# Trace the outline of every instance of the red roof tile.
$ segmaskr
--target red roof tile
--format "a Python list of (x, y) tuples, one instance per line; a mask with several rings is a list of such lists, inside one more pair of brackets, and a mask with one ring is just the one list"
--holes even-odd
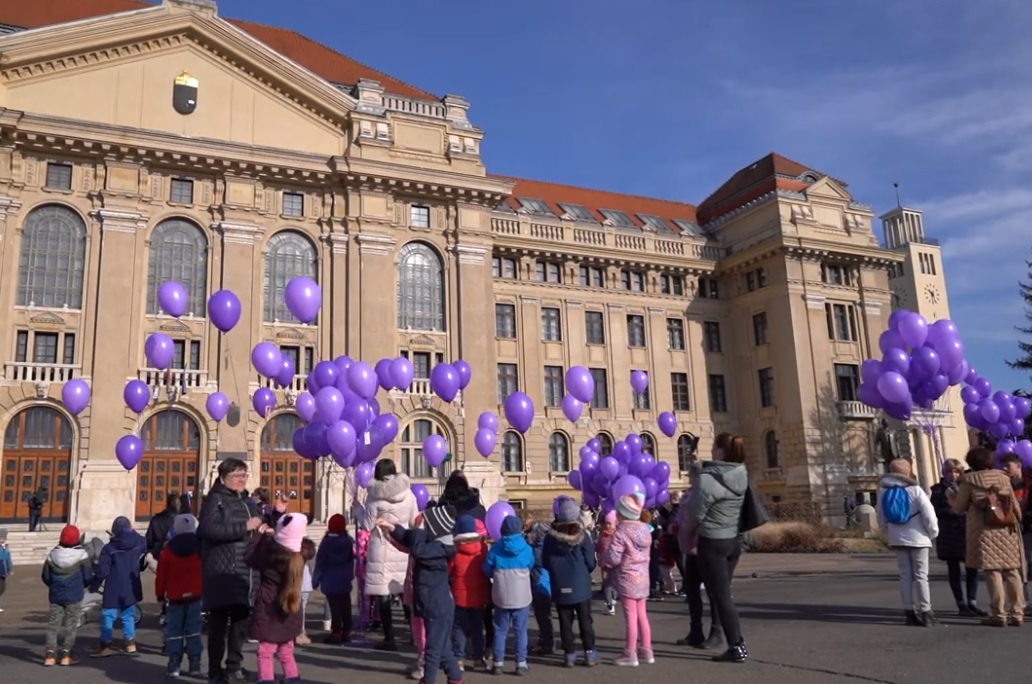
[(700, 222), (706, 223), (727, 213), (775, 189), (800, 191), (808, 187), (809, 183), (795, 180), (810, 171), (820, 177), (826, 175), (776, 153), (772, 153), (737, 172), (699, 205), (698, 214)]
[[(232, 23), (269, 47), (332, 83), (354, 86), (361, 78), (376, 80), (390, 93), (414, 98), (435, 100), (439, 98), (361, 63), (288, 29), (272, 27), (240, 20), (227, 19)], [(152, 3), (135, 0), (7, 0), (0, 3), (0, 23), (24, 29), (33, 29), (45, 26), (152, 7)]]

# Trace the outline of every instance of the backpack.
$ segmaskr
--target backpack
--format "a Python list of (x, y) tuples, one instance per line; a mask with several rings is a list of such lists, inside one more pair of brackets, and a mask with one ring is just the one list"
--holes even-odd
[[(762, 500), (748, 483), (742, 495), (743, 499), (739, 517), (739, 534), (749, 532), (771, 521), (771, 517)], [(711, 472), (710, 475), (723, 487), (733, 494), (738, 494), (728, 486), (720, 473)]]
[(1017, 524), (1017, 517), (1014, 506), (1014, 498), (1009, 495), (1001, 495), (998, 486), (992, 486), (986, 492), (986, 498), (984, 504), (984, 525), (988, 528), (1010, 528)]
[(881, 507), (886, 522), (890, 524), (903, 525), (915, 516), (910, 511), (910, 498), (905, 487), (899, 486), (894, 486), (885, 489), (882, 494)]

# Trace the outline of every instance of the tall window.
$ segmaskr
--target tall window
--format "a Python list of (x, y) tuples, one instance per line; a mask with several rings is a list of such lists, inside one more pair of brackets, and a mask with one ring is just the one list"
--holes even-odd
[(607, 373), (605, 369), (593, 368), (589, 369), (595, 384), (595, 389), (590, 403), (590, 407), (596, 409), (608, 409), (608, 392)]
[(207, 297), (207, 238), (200, 228), (193, 223), (183, 219), (174, 218), (163, 221), (156, 226), (151, 236), (149, 249), (147, 313), (156, 315), (160, 310), (157, 294), (160, 285), (168, 281), (177, 281), (186, 288), (188, 297), (187, 315), (205, 317), (205, 305)]
[(596, 311), (585, 311), (586, 344), (595, 344), (600, 345), (605, 344), (605, 330), (603, 313)]
[(518, 380), (518, 369), (516, 364), (497, 364), (498, 404), (503, 405), (508, 397), (519, 389)]
[(284, 293), (287, 285), (293, 278), (303, 276), (316, 279), (317, 275), (316, 254), (315, 248), (309, 239), (296, 231), (281, 231), (269, 238), (265, 261), (264, 296), (264, 321), (298, 322), (286, 305)]
[(611, 455), (614, 447), (614, 440), (608, 433), (600, 432), (596, 437), (600, 444), (599, 452), (601, 456)]
[(541, 310), (542, 341), (561, 341), (562, 337), (561, 330), (561, 317), (559, 308), (546, 307)]
[(715, 374), (710, 374), (708, 378), (710, 405), (711, 412), (716, 413), (726, 413), (728, 409), (725, 383), (725, 379), (723, 375)]
[(679, 296), (683, 296), (684, 292), (684, 282), (682, 277), (677, 275), (669, 275), (665, 274), (660, 276), (660, 289), (662, 294)]
[(496, 337), (504, 339), (514, 339), (516, 336), (516, 323), (515, 306), (511, 304), (495, 304), (495, 313)]
[(401, 250), (398, 262), (398, 328), (403, 329), (441, 331), (445, 330), (443, 265), (437, 254), (426, 244), (415, 242), (405, 245)]
[(537, 261), (535, 264), (535, 277), (537, 281), (558, 284), (563, 282), (563, 269), (561, 264), (553, 262)]
[(579, 285), (587, 287), (605, 288), (605, 272), (602, 268), (593, 266), (581, 265), (579, 268)]
[(768, 322), (766, 312), (761, 312), (753, 315), (752, 319), (754, 336), (754, 345), (761, 346), (767, 344), (768, 330)]
[(671, 373), (672, 402), (674, 411), (690, 411), (690, 394), (688, 377), (687, 373)]
[(545, 407), (560, 407), (564, 393), (564, 369), (560, 366), (545, 366), (544, 373)]
[(640, 315), (627, 315), (628, 342), (628, 346), (633, 347), (646, 347), (646, 339), (644, 317)]
[(569, 441), (565, 434), (558, 432), (553, 432), (549, 439), (549, 468), (550, 472), (564, 473), (570, 471), (570, 446)]
[(501, 467), (503, 472), (517, 473), (524, 471), (523, 460), (523, 451), (521, 437), (515, 432), (510, 430), (504, 433), (501, 446)]
[(649, 433), (645, 432), (639, 434), (642, 441), (642, 452), (656, 456), (657, 454), (657, 447), (655, 438)]
[(638, 393), (632, 389), (633, 405), (636, 410), (651, 410), (650, 390), (651, 388), (647, 386), (644, 392)]
[(722, 343), (720, 323), (715, 321), (704, 321), (704, 339), (705, 351), (712, 353), (722, 353)]
[(770, 368), (759, 369), (758, 374), (761, 407), (771, 407), (774, 403), (774, 381), (773, 370)]
[(835, 340), (856, 342), (858, 338), (858, 330), (856, 314), (854, 306), (845, 304), (829, 304), (825, 305), (829, 338)]
[(635, 292), (644, 292), (645, 288), (645, 278), (644, 273), (627, 269), (623, 269), (620, 274), (621, 278), (621, 285), (623, 289)]
[(859, 374), (859, 366), (852, 364), (834, 364), (834, 368), (836, 379), (837, 397), (839, 401), (857, 401), (857, 390), (860, 381)]
[(141, 432), (141, 438), (144, 444), (145, 451), (168, 451), (197, 452), (200, 448), (200, 430), (195, 421), (185, 413), (171, 409), (167, 409), (155, 414), (145, 423)]
[(451, 467), (450, 462), (446, 462), (439, 468), (430, 468), (423, 457), (422, 446), (424, 440), (432, 434), (446, 436), (442, 427), (435, 422), (427, 419), (418, 419), (403, 428), (400, 445), (401, 463), (401, 468), (409, 477), (418, 478), (430, 478), (435, 477), (442, 478), (450, 472)]
[(697, 443), (692, 437), (686, 434), (683, 434), (678, 437), (677, 446), (678, 468), (680, 472), (685, 472), (689, 471), (696, 451)]
[(79, 215), (70, 209), (56, 204), (36, 208), (28, 214), (23, 225), (23, 234), (21, 239), (17, 297), (18, 306), (81, 309), (82, 299), (86, 245), (86, 227)]
[(764, 436), (764, 449), (766, 461), (766, 468), (771, 469), (780, 468), (780, 463), (778, 451), (779, 442), (775, 431), (769, 429)]
[(685, 338), (684, 323), (682, 319), (678, 318), (667, 318), (668, 349), (674, 351), (685, 351)]

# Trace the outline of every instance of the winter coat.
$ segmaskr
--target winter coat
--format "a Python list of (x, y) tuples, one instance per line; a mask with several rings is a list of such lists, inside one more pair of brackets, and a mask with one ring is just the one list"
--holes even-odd
[(65, 547), (57, 546), (50, 551), (42, 568), (41, 579), (48, 588), (48, 597), (51, 604), (65, 606), (81, 602), (84, 598), (85, 590), (91, 583), (93, 576), (92, 565), (86, 551), (81, 547)]
[[(1023, 545), (1020, 523), (1011, 528), (987, 528), (984, 523), (984, 510), (988, 489), (998, 486), (1000, 495), (1007, 496), (1013, 494), (1009, 477), (1000, 470), (969, 471), (961, 477), (956, 497), (953, 503), (953, 510), (958, 513), (966, 513), (966, 552), (965, 565), (970, 568), (990, 570), (1021, 569), (1026, 576)], [(1020, 516), (1021, 512), (1015, 501), (1015, 513)]]
[(574, 605), (590, 600), (592, 594), (591, 575), (596, 566), (594, 546), (589, 535), (581, 528), (573, 535), (562, 533), (552, 528), (544, 541), (542, 553), (542, 567), (548, 571), (553, 602), (558, 605)]
[(408, 561), (407, 553), (395, 546), (381, 530), (375, 527), (376, 520), (382, 518), (406, 528), (412, 528), (419, 509), (407, 476), (400, 474), (383, 481), (372, 481), (367, 488), (364, 525), (370, 532), (366, 563), (365, 594), (371, 596), (397, 595), (403, 593)]
[(615, 587), (620, 598), (639, 599), (647, 599), (650, 593), (650, 582), (649, 565), (652, 540), (648, 525), (639, 521), (621, 521), (618, 525), (605, 555), (601, 560), (602, 565), (610, 570), (609, 583)]
[(334, 595), (349, 594), (355, 574), (355, 547), (354, 540), (347, 534), (336, 535), (328, 533), (323, 539), (319, 547), (315, 560), (315, 570), (312, 577), (313, 587), (328, 596)]
[(123, 610), (136, 605), (143, 600), (142, 584), (140, 574), (141, 559), (146, 554), (146, 543), (144, 537), (130, 527), (116, 532), (102, 550), (92, 584), (96, 591), (103, 582), (103, 608)]
[(163, 546), (173, 530), (173, 525), (176, 514), (166, 509), (152, 517), (147, 529), (145, 536), (147, 550), (156, 560), (160, 556)]
[(531, 572), (535, 565), (534, 551), (520, 532), (505, 537), (491, 546), (483, 565), (484, 574), (492, 578), (492, 600), (494, 607), (501, 609), (523, 609), (532, 603)]
[(246, 528), (249, 519), (258, 515), (252, 499), (244, 492), (234, 492), (217, 480), (204, 500), (199, 517), (198, 536), (201, 542), (201, 555), (203, 578), (203, 599), (206, 610), (225, 607), (250, 605), (258, 579), (245, 561), (244, 555), (252, 534)]
[(4, 545), (0, 545), (0, 578), (6, 578), (13, 570), (13, 561), (9, 549)]
[[(888, 473), (880, 477), (878, 492), (878, 503), (877, 511), (879, 526), (886, 531), (889, 547), (900, 548), (930, 548), (939, 533), (938, 523), (934, 509), (928, 497), (915, 479), (894, 473)], [(895, 487), (904, 487), (909, 499), (910, 518), (903, 524), (888, 523), (884, 516), (883, 495), (886, 490)]]
[(947, 493), (951, 487), (956, 488), (956, 484), (942, 480), (931, 488), (930, 500), (936, 515), (939, 528), (939, 534), (936, 539), (936, 552), (939, 560), (964, 562), (966, 555), (966, 524), (965, 515), (954, 512), (948, 498)]
[(459, 607), (483, 609), (490, 603), (490, 583), (483, 570), (488, 551), (487, 546), (483, 539), (478, 538), (470, 540), (456, 540), (456, 554), (449, 564), (450, 583), (455, 605)]
[(692, 488), (697, 491), (691, 502), (686, 520), (689, 533), (697, 533), (698, 536), (716, 540), (736, 538), (739, 534), (741, 512), (744, 500), (744, 495), (748, 487), (748, 475), (745, 465), (721, 461), (705, 461), (702, 465), (700, 475)]
[(468, 515), (477, 520), (485, 521), (487, 512), (481, 501), (479, 490), (475, 488), (470, 488), (466, 496), (453, 498), (442, 496), (438, 501), (438, 505), (443, 506), (449, 505), (454, 507), (456, 512), (455, 516), (456, 520), (463, 515)]
[[(545, 540), (549, 534), (551, 527), (543, 523), (535, 523), (525, 535), (525, 539), (532, 549), (535, 561), (535, 565), (531, 572), (531, 581), (534, 592), (543, 595), (550, 595), (549, 582), (546, 571), (542, 563), (542, 556)], [(540, 580), (542, 573), (546, 575), (545, 581)]]
[(155, 594), (159, 601), (163, 599), (175, 604), (182, 603), (191, 603), (202, 600), (202, 567), (199, 541), (196, 534), (180, 534), (172, 538), (162, 550), (158, 560), (158, 565), (155, 575)]
[(439, 618), (453, 615), (455, 606), (449, 585), (449, 563), (455, 556), (455, 546), (433, 538), (423, 529), (407, 529), (399, 526), (394, 528), (391, 536), (395, 542), (408, 549), (412, 568), (412, 594), (411, 603), (414, 616), (425, 618)]
[(691, 526), (689, 520), (690, 513), (696, 493), (694, 486), (686, 492), (678, 508), (676, 524), (677, 532), (677, 541), (680, 552), (684, 555), (697, 555), (698, 537), (698, 529)]
[(278, 544), (271, 535), (254, 534), (245, 548), (245, 562), (258, 574), (258, 587), (253, 608), (248, 625), (249, 637), (258, 641), (276, 644), (292, 643), (303, 631), (303, 614), (300, 608), (297, 612), (287, 614), (280, 606), (279, 597), (281, 588), (286, 580), (285, 575), (271, 559), (279, 556)]

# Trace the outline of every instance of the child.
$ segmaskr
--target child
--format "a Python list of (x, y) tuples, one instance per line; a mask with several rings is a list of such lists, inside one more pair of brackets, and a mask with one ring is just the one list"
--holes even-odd
[(421, 528), (406, 529), (384, 519), (377, 520), (376, 525), (395, 542), (408, 549), (413, 564), (413, 617), (422, 618), (425, 628), (424, 668), (421, 681), (425, 684), (435, 684), (439, 669), (444, 669), (449, 684), (459, 684), (464, 681), (450, 645), (455, 606), (448, 584), (448, 565), (455, 555), (453, 531), (456, 510), (450, 506), (435, 506), (424, 509)]
[(331, 618), (330, 632), (324, 642), (328, 644), (339, 645), (350, 641), (352, 625), (351, 591), (355, 573), (355, 543), (348, 533), (346, 520), (342, 514), (335, 514), (328, 520), (327, 533), (319, 546), (315, 561), (315, 570), (313, 574), (313, 587), (322, 591), (329, 607)]
[(534, 650), (535, 655), (546, 656), (553, 654), (555, 641), (553, 626), (551, 618), (552, 608), (551, 590), (547, 573), (541, 565), (541, 556), (544, 540), (548, 535), (549, 527), (544, 523), (536, 522), (531, 512), (524, 509), (521, 513), (522, 527), (525, 537), (533, 552), (535, 560), (535, 566), (531, 574), (532, 596), (532, 609), (538, 629), (538, 641)]
[(658, 556), (661, 584), (662, 594), (677, 595), (677, 587), (673, 573), (676, 566), (676, 539), (670, 534), (668, 525), (664, 525), (658, 539)]
[[(603, 561), (603, 566), (609, 568), (619, 595), (625, 618), (626, 638), (624, 653), (614, 661), (617, 666), (637, 667), (640, 659), (649, 664), (654, 663), (651, 639), (651, 630), (646, 611), (646, 606), (650, 591), (649, 563), (652, 538), (648, 524), (641, 521), (644, 497), (641, 493), (621, 497), (617, 504), (617, 511), (620, 521)], [(641, 639), (641, 650), (636, 650), (639, 634)]]
[(564, 653), (564, 663), (566, 667), (575, 667), (577, 658), (574, 647), (573, 620), (577, 620), (585, 656), (585, 664), (589, 667), (597, 666), (598, 658), (595, 648), (595, 637), (591, 615), (591, 574), (596, 566), (594, 549), (590, 537), (584, 530), (580, 521), (580, 509), (574, 499), (566, 498), (560, 502), (550, 531), (543, 544), (542, 565), (549, 574), (552, 598), (559, 616), (560, 637)]
[(371, 601), (365, 592), (366, 571), (368, 558), (368, 548), (371, 531), (366, 529), (364, 508), (356, 502), (352, 509), (352, 513), (356, 526), (355, 561), (355, 573), (357, 581), (357, 595), (359, 599), (358, 628), (363, 631), (373, 626)]
[(135, 640), (136, 616), (135, 611), (137, 604), (142, 601), (142, 585), (140, 576), (141, 560), (146, 552), (145, 538), (134, 530), (129, 520), (123, 515), (114, 520), (111, 530), (110, 540), (102, 549), (93, 582), (94, 591), (99, 591), (100, 585), (104, 584), (101, 617), (100, 645), (91, 653), (91, 657), (109, 657), (115, 653), (111, 646), (115, 621), (119, 618), (122, 628), (125, 654), (133, 656), (137, 655)]
[[(42, 571), (42, 580), (48, 588), (50, 607), (46, 640), (44, 666), (54, 666), (58, 661), (63, 666), (73, 665), (72, 654), (74, 647), (85, 590), (92, 580), (92, 567), (88, 555), (81, 545), (81, 533), (75, 526), (67, 525), (61, 531), (58, 545), (49, 552)], [(59, 661), (56, 657), (59, 635), (63, 627), (64, 638)]]
[(487, 555), (487, 548), (483, 536), (477, 530), (476, 521), (472, 516), (464, 515), (457, 520), (455, 530), (456, 555), (449, 565), (451, 587), (456, 607), (452, 635), (452, 644), (460, 669), (464, 669), (467, 639), (472, 642), (472, 655), (475, 666), (481, 669), (486, 669), (485, 654), (484, 611), (490, 599), (489, 581), (483, 571), (483, 565)]
[[(615, 509), (607, 512), (603, 519), (595, 546), (596, 557), (600, 560), (604, 557), (609, 547), (616, 528), (617, 516)], [(612, 582), (612, 573), (602, 566), (601, 570), (602, 578), (602, 592), (606, 607), (605, 615), (615, 615), (615, 606), (618, 596)]]
[[(415, 589), (414, 585), (416, 564), (415, 558), (409, 554), (408, 558), (405, 581), (403, 585), (402, 603), (406, 618), (410, 626), (412, 645), (416, 647), (417, 653), (416, 661), (408, 673), (410, 678), (418, 681), (423, 679), (425, 662), (426, 636), (425, 623), (423, 617), (413, 613), (415, 598)], [(414, 528), (420, 528), (423, 524), (423, 515), (419, 514), (414, 520)], [(400, 543), (394, 542), (400, 547)], [(410, 553), (406, 547), (406, 553)]]
[(492, 599), (494, 607), (493, 674), (498, 675), (504, 673), (504, 657), (506, 640), (511, 626), (515, 634), (516, 675), (526, 675), (529, 671), (527, 660), (527, 626), (530, 605), (532, 601), (531, 572), (535, 567), (534, 552), (523, 535), (521, 521), (514, 516), (507, 516), (501, 524), (501, 539), (491, 546), (483, 566), (484, 573), (492, 579)]
[(311, 640), (307, 635), (306, 627), (307, 623), (307, 607), (310, 594), (313, 590), (313, 581), (311, 567), (310, 567), (316, 555), (316, 548), (314, 542), (307, 537), (302, 540), (302, 556), (304, 557), (305, 563), (303, 571), (301, 595), (302, 617), (302, 633), (295, 638), (295, 646), (303, 647), (311, 644)]
[[(13, 564), (10, 552), (7, 545), (7, 529), (0, 529), (0, 598), (1, 600), (6, 590), (7, 578), (13, 574)], [(4, 611), (0, 606), (0, 614)]]
[(168, 657), (166, 675), (170, 678), (179, 678), (184, 649), (187, 655), (189, 677), (199, 677), (201, 673), (202, 642), (201, 638), (202, 622), (201, 598), (202, 594), (202, 579), (199, 541), (197, 535), (198, 520), (192, 514), (181, 514), (174, 517), (173, 526), (174, 536), (162, 549), (157, 561), (155, 584), (155, 593), (158, 603), (168, 603), (165, 620), (165, 651)]
[(295, 640), (302, 632), (302, 586), (305, 562), (302, 546), (307, 528), (307, 517), (299, 512), (280, 516), (274, 529), (263, 523), (249, 541), (245, 554), (246, 564), (260, 574), (260, 583), (248, 627), (251, 638), (258, 640), (258, 684), (271, 684), (275, 681), (273, 657), (278, 659), (284, 674), (284, 684), (300, 684), (298, 667), (294, 657)]

